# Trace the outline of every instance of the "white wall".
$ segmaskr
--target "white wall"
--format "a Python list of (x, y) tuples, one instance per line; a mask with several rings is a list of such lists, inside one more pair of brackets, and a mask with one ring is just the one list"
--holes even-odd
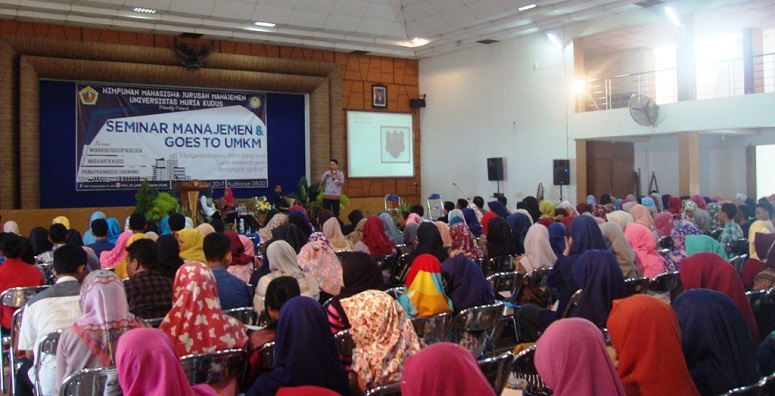
[[(566, 139), (566, 92), (564, 67), (571, 68), (570, 57), (566, 54), (567, 63), (563, 64), (563, 54), (542, 35), (482, 46), (420, 61), (420, 92), (427, 95), (427, 107), (421, 111), (422, 182), (424, 195), (434, 192), (441, 193), (446, 201), (461, 195), (452, 185), (453, 181), (469, 195), (491, 196), (496, 190), (496, 182), (487, 181), (486, 157), (505, 157), (506, 180), (500, 184), (509, 201), (509, 207), (513, 208), (517, 200), (529, 195), (535, 195), (538, 183), (543, 182), (546, 199), (558, 199), (560, 189), (552, 185), (552, 159), (575, 158), (575, 143)], [(563, 198), (575, 197), (575, 187), (563, 188)], [(575, 162), (571, 161), (571, 181), (575, 176)]]

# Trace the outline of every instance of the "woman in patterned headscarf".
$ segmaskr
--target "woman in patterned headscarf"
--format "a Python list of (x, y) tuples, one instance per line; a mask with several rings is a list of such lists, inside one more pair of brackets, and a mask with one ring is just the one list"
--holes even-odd
[(666, 271), (679, 271), (680, 262), (687, 257), (687, 254), (685, 246), (685, 237), (688, 235), (702, 235), (702, 233), (691, 221), (680, 220), (675, 222), (671, 236), (673, 240), (674, 247), (671, 253), (666, 258), (665, 267)]

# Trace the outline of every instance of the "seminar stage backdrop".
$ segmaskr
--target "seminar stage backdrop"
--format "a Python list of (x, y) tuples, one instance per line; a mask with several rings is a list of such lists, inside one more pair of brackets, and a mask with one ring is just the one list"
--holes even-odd
[(134, 205), (134, 194), (144, 179), (160, 190), (169, 190), (176, 181), (196, 179), (209, 181), (216, 190), (216, 197), (220, 196), (219, 188), (232, 187), (237, 197), (269, 194), (271, 187), (279, 182), (286, 192), (295, 191), (299, 177), (305, 175), (306, 165), (305, 142), (306, 128), (304, 95), (188, 88), (139, 86), (86, 82), (40, 81), (41, 177), (41, 207), (76, 207)]

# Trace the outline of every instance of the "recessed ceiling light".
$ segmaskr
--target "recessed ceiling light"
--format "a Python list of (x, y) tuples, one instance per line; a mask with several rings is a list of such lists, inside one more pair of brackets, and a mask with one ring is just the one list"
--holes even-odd
[(521, 7), (518, 8), (519, 11), (525, 11), (536, 7), (536, 4), (531, 4)]
[(132, 9), (134, 10), (133, 11), (141, 13), (151, 14), (155, 14), (157, 11), (154, 9), (145, 8), (141, 7), (136, 7)]
[(429, 40), (416, 37), (411, 40), (411, 44), (416, 47), (425, 45), (429, 43)]
[(264, 27), (271, 28), (276, 26), (276, 24), (275, 23), (259, 21), (258, 21), (253, 24), (260, 27)]
[(677, 14), (671, 6), (665, 6), (664, 9), (670, 19), (675, 26), (677, 27), (681, 26), (681, 22), (680, 19)]

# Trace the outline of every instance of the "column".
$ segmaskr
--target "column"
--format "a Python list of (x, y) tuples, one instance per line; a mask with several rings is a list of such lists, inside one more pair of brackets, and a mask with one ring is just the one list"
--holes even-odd
[(760, 93), (764, 92), (763, 83), (763, 59), (761, 56), (755, 57), (757, 55), (761, 55), (763, 51), (762, 32), (760, 29), (751, 28), (743, 29), (743, 42), (744, 82), (744, 90), (745, 94)]
[(681, 101), (696, 100), (696, 63), (694, 43), (694, 24), (693, 15), (681, 15), (682, 26), (678, 27), (676, 31), (676, 72), (677, 94), (677, 100)]
[(700, 194), (699, 148), (699, 136), (697, 132), (680, 132), (678, 138), (679, 170), (679, 195), (684, 196), (688, 196)]

